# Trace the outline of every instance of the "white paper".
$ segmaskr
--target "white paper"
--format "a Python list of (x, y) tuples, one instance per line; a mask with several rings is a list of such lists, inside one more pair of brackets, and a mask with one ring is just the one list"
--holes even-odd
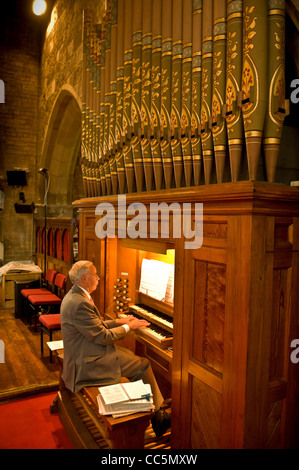
[(168, 264), (160, 261), (154, 260), (149, 260), (144, 258), (142, 262), (141, 273), (141, 277), (139, 291), (156, 299), (160, 301), (165, 300), (167, 286), (171, 269), (173, 269), (173, 265)]
[(99, 387), (99, 391), (106, 405), (123, 402), (129, 400), (129, 398), (125, 392), (121, 384), (116, 384), (114, 385), (107, 386), (101, 387)]
[(48, 342), (46, 343), (50, 349), (52, 351), (53, 351), (57, 350), (62, 349), (64, 348), (63, 341), (64, 340), (59, 340), (61, 341), (54, 341)]
[[(123, 383), (122, 386), (130, 399), (131, 400), (135, 400), (140, 399), (145, 395), (151, 394), (150, 384), (144, 384), (142, 380), (138, 380), (140, 381), (136, 381), (127, 383)], [(149, 385), (149, 388), (146, 386)]]

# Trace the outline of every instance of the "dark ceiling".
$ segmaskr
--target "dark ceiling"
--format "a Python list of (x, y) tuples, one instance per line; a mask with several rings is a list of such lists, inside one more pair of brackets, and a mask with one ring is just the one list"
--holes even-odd
[(17, 18), (22, 19), (25, 21), (32, 21), (43, 26), (43, 27), (48, 24), (51, 14), (51, 12), (56, 0), (46, 0), (48, 6), (45, 14), (39, 17), (35, 15), (32, 10), (33, 0), (9, 0), (5, 6), (3, 13), (1, 11), (1, 18), (7, 20), (11, 18)]

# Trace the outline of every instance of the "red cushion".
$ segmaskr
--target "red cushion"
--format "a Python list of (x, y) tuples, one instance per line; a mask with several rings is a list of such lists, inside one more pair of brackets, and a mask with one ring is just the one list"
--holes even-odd
[(23, 289), (22, 288), (21, 293), (24, 297), (28, 298), (29, 295), (34, 295), (51, 294), (53, 293), (45, 288), (35, 288), (37, 289), (31, 288), (33, 289)]
[(54, 305), (59, 304), (61, 303), (61, 299), (57, 296), (54, 294), (44, 294), (42, 295), (30, 295), (28, 298), (29, 302), (33, 305)]
[(60, 328), (61, 325), (60, 320), (60, 314), (50, 314), (48, 315), (41, 315), (39, 318), (39, 320), (46, 328), (51, 329), (56, 329)]
[(56, 270), (48, 269), (45, 276), (45, 279), (49, 282), (53, 284), (56, 276), (57, 275), (57, 271)]
[(60, 273), (59, 272), (56, 276), (54, 284), (58, 287), (62, 289), (66, 288), (65, 287), (66, 280), (66, 276)]

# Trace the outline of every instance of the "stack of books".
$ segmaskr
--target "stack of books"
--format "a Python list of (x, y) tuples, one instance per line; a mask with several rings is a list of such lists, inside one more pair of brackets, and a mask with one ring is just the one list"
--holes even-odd
[(133, 382), (116, 384), (107, 386), (99, 387), (99, 394), (97, 398), (100, 415), (111, 415), (115, 418), (141, 412), (150, 412), (154, 410), (153, 400), (151, 388), (150, 384), (146, 384), (141, 380)]

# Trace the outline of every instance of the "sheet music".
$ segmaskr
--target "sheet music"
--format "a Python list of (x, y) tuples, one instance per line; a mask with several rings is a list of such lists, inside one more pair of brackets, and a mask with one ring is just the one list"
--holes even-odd
[(169, 276), (167, 286), (166, 288), (165, 301), (166, 302), (173, 304), (174, 290), (174, 265), (170, 265)]
[(166, 294), (168, 299), (173, 299), (173, 272), (174, 266), (160, 261), (154, 260), (149, 260), (144, 258), (142, 262), (141, 273), (141, 277), (139, 290), (143, 293), (152, 297), (158, 300), (162, 301), (166, 300)]

